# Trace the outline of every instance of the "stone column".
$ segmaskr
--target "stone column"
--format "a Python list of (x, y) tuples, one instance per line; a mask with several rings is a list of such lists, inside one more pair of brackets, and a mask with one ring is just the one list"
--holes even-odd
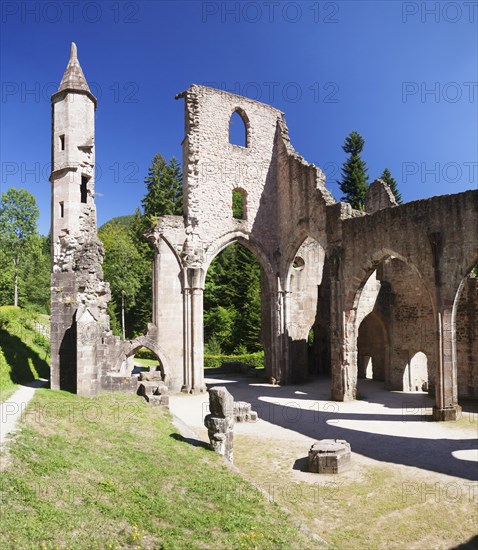
[(272, 345), (274, 352), (273, 356), (272, 377), (277, 383), (282, 383), (287, 384), (289, 376), (289, 365), (287, 335), (285, 301), (284, 297), (285, 293), (279, 290), (274, 295), (274, 302), (275, 302), (273, 323), (275, 328), (274, 332), (276, 336), (273, 340)]
[(191, 270), (191, 281), (192, 285), (191, 292), (191, 341), (192, 353), (191, 357), (192, 361), (192, 383), (191, 392), (196, 393), (207, 391), (204, 381), (204, 332), (203, 327), (204, 323), (203, 314), (203, 307), (202, 268)]
[(353, 320), (353, 311), (345, 311), (342, 278), (343, 280), (342, 257), (342, 251), (338, 249), (329, 256), (330, 290), (330, 318), (331, 322), (330, 331), (331, 357), (332, 387), (332, 399), (339, 401), (350, 401), (356, 399), (356, 388), (357, 374), (356, 359), (357, 361), (355, 330), (351, 324)]
[(157, 307), (159, 292), (158, 293), (159, 277), (158, 278), (159, 272), (160, 253), (156, 244), (154, 246), (154, 254), (152, 266), (152, 323), (156, 326), (158, 326), (158, 307)]
[(187, 277), (185, 276), (183, 286), (183, 347), (184, 351), (183, 356), (183, 385), (180, 391), (187, 393), (191, 392), (192, 385), (191, 358), (191, 318), (190, 314), (191, 308), (191, 292), (189, 287), (187, 287)]
[(193, 225), (188, 225), (186, 232), (187, 236), (182, 248), (181, 255), (183, 266), (183, 299), (184, 321), (184, 377), (183, 392), (196, 393), (206, 391), (206, 387), (204, 383), (204, 342), (203, 319), (203, 300), (204, 272), (202, 268), (205, 262), (204, 247), (199, 235), (195, 233)]
[(461, 408), (458, 404), (457, 385), (457, 373), (455, 341), (456, 337), (455, 326), (452, 315), (452, 307), (446, 308), (442, 307), (437, 316), (438, 329), (437, 340), (438, 349), (437, 360), (437, 370), (435, 380), (435, 404), (433, 412), (433, 416), (435, 420), (440, 421), (457, 420)]
[(456, 335), (453, 314), (453, 299), (444, 299), (444, 286), (442, 281), (440, 264), (443, 246), (443, 238), (440, 232), (429, 233), (429, 239), (432, 250), (435, 282), (435, 297), (437, 312), (437, 369), (435, 379), (435, 404), (433, 414), (434, 419), (438, 421), (456, 420), (460, 411), (457, 395), (456, 354)]

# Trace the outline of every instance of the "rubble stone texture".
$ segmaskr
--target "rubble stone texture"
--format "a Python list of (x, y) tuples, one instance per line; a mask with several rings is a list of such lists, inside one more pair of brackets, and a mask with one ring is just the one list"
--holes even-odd
[[(216, 89), (194, 85), (177, 96), (185, 107), (185, 134), (183, 142), (184, 216), (162, 216), (146, 236), (154, 246), (152, 321), (145, 336), (123, 343), (110, 334), (106, 310), (110, 290), (102, 280), (101, 265), (103, 250), (96, 236), (94, 193), (94, 112), (96, 105), (78, 63), (74, 49), (59, 91), (52, 98), (53, 109), (52, 236), (54, 249), (52, 283), (52, 385), (91, 396), (100, 387), (116, 387), (118, 377), (127, 375), (128, 358), (143, 345), (160, 358), (165, 383), (171, 391), (205, 392), (204, 373), (203, 293), (207, 269), (214, 258), (229, 244), (239, 242), (254, 253), (261, 265), (262, 340), (265, 350), (265, 369), (270, 382), (285, 384), (304, 381), (310, 374), (331, 374), (333, 399), (340, 401), (356, 399), (358, 378), (369, 375), (391, 389), (410, 390), (425, 388), (435, 395), (434, 417), (438, 420), (456, 419), (459, 409), (458, 396), (478, 398), (478, 369), (475, 328), (478, 311), (475, 280), (468, 276), (478, 261), (478, 190), (396, 205), (388, 185), (379, 179), (368, 188), (365, 212), (354, 211), (350, 205), (336, 202), (326, 187), (325, 175), (319, 168), (305, 161), (292, 147), (283, 113), (268, 105)], [(237, 112), (244, 122), (245, 147), (229, 143), (230, 119)], [(244, 219), (235, 219), (231, 208), (234, 189), (244, 196)]]
[(349, 443), (345, 440), (329, 439), (325, 439), (317, 442), (312, 445), (308, 455), (309, 471), (313, 473), (328, 474), (338, 474), (349, 468), (351, 461), (351, 448)]
[(208, 430), (211, 447), (214, 451), (224, 456), (229, 462), (233, 463), (233, 443), (234, 411), (234, 401), (232, 396), (225, 387), (217, 386), (209, 389), (209, 402), (210, 414), (206, 415), (204, 420), (204, 424)]

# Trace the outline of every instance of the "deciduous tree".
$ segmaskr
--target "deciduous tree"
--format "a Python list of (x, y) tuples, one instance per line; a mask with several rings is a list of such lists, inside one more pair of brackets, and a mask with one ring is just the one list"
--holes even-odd
[(2, 193), (0, 204), (0, 242), (2, 253), (11, 261), (13, 279), (12, 283), (13, 287), (13, 304), (18, 307), (18, 289), (20, 269), (23, 260), (29, 247), (32, 243), (32, 239), (37, 235), (37, 221), (39, 217), (39, 211), (34, 196), (25, 189), (9, 188), (6, 193)]
[(105, 256), (103, 266), (105, 279), (110, 283), (112, 298), (115, 303), (115, 307), (111, 306), (109, 310), (120, 314), (122, 335), (125, 339), (126, 334), (131, 335), (129, 326), (127, 331), (125, 320), (125, 313), (131, 310), (135, 304), (137, 295), (140, 289), (142, 272), (146, 269), (150, 269), (150, 265), (145, 263), (144, 259), (138, 251), (127, 228), (114, 222), (104, 225), (98, 235), (105, 247)]

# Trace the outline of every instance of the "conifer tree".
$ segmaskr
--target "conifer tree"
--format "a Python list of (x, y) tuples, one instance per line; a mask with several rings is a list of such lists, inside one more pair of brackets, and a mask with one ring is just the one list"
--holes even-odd
[(349, 155), (342, 168), (342, 181), (337, 181), (343, 194), (342, 199), (352, 205), (353, 209), (363, 210), (365, 194), (368, 188), (368, 178), (366, 164), (360, 156), (364, 146), (365, 140), (358, 132), (353, 131), (345, 138), (345, 142), (342, 147), (343, 151)]
[(145, 180), (147, 191), (146, 195), (142, 201), (145, 219), (151, 224), (155, 217), (166, 215), (182, 215), (183, 211), (182, 198), (183, 194), (182, 189), (183, 184), (181, 167), (175, 158), (173, 157), (168, 164), (161, 154), (158, 153), (153, 159), (152, 164), (148, 171), (148, 175)]
[(254, 255), (247, 249), (238, 243), (234, 243), (221, 252), (212, 262), (207, 273), (204, 298), (205, 339), (207, 343), (218, 341), (223, 352), (228, 354), (238, 352), (239, 348), (250, 353), (264, 349), (260, 340), (261, 324), (260, 265)]
[(382, 180), (389, 185), (390, 188), (395, 197), (398, 204), (402, 204), (402, 197), (400, 192), (398, 188), (398, 185), (395, 179), (393, 178), (389, 169), (385, 168), (380, 178)]

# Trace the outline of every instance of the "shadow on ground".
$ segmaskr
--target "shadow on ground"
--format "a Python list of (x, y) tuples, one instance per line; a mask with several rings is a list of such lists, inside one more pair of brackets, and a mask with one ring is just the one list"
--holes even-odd
[(458, 546), (452, 548), (451, 550), (477, 550), (478, 548), (478, 536), (476, 536), (471, 539), (465, 543), (461, 544)]
[[(351, 445), (352, 451), (378, 461), (405, 465), (471, 480), (478, 481), (478, 462), (459, 459), (452, 455), (453, 451), (478, 450), (478, 439), (461, 437), (456, 439), (444, 437), (428, 438), (422, 436), (430, 430), (435, 431), (441, 424), (424, 421), (424, 416), (433, 406), (434, 402), (427, 394), (415, 393), (391, 392), (384, 390), (381, 383), (369, 380), (361, 381), (362, 399), (352, 403), (327, 402), (330, 391), (330, 383), (325, 379), (297, 386), (280, 387), (262, 384), (255, 379), (228, 378), (222, 374), (216, 385), (213, 377), (208, 378), (208, 386), (225, 385), (236, 400), (247, 401), (263, 420), (317, 440), (326, 438), (347, 440)], [(303, 468), (303, 459), (299, 459), (294, 466), (296, 470)], [(453, 433), (445, 426), (439, 434)]]
[(36, 352), (26, 345), (19, 337), (8, 332), (0, 329), (0, 340), (2, 344), (2, 351), (5, 357), (7, 363), (11, 368), (10, 377), (12, 381), (17, 384), (25, 384), (32, 381), (37, 378), (36, 372), (39, 378), (49, 379), (50, 373), (50, 369), (47, 361)]
[(211, 449), (210, 445), (200, 439), (185, 437), (177, 433), (173, 433), (169, 435), (173, 439), (177, 441), (183, 442), (190, 445), (197, 447), (205, 448), (206, 449), (211, 450)]

